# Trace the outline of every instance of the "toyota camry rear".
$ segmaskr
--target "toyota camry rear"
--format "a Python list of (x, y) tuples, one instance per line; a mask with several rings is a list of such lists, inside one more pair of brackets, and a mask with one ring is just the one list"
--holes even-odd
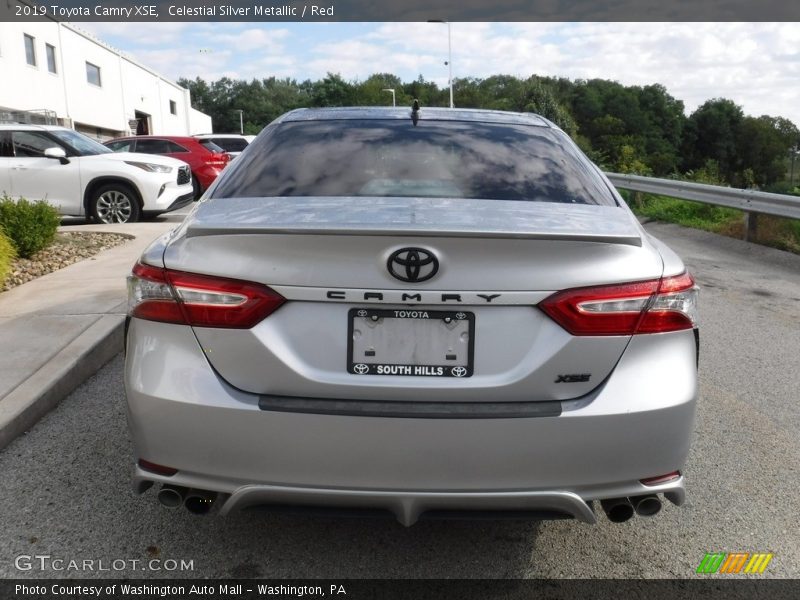
[(147, 249), (131, 274), (125, 382), (136, 457), (134, 483), (140, 492), (157, 483), (160, 502), (202, 513), (217, 505), (222, 513), (258, 506), (384, 510), (408, 526), (426, 516), (525, 515), (535, 518), (571, 517), (592, 524), (602, 508), (613, 522), (658, 513), (662, 497), (680, 505), (686, 496), (682, 470), (689, 446), (697, 393), (696, 286), (677, 255), (645, 232), (610, 183), (563, 132), (537, 115), (486, 111), (376, 108), (291, 111), (268, 126), (215, 184), (180, 227)]

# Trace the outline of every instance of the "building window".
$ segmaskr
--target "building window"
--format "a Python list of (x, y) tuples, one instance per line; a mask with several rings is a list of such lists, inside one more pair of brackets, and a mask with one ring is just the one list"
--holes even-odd
[(26, 57), (27, 64), (32, 66), (36, 66), (35, 39), (34, 37), (24, 33), (24, 38)]
[(51, 73), (57, 73), (56, 60), (56, 56), (55, 47), (49, 44), (46, 44), (46, 54), (48, 71)]
[(173, 115), (177, 115), (177, 104), (175, 101), (171, 100), (169, 101), (170, 113)]
[(101, 80), (101, 71), (100, 67), (86, 61), (86, 67), (87, 81), (90, 83), (99, 87), (102, 85)]

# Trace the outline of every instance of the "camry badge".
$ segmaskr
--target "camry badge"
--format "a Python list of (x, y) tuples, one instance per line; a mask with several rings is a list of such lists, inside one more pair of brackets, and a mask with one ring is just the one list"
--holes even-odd
[(414, 247), (407, 247), (396, 251), (391, 254), (387, 262), (387, 269), (392, 276), (404, 282), (420, 282), (428, 280), (435, 276), (439, 268), (439, 261), (433, 253), (425, 249)]

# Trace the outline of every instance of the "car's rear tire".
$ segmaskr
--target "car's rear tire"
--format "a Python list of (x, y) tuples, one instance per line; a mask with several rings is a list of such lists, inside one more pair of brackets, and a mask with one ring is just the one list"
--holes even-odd
[(90, 213), (95, 221), (108, 224), (134, 222), (140, 220), (141, 212), (137, 196), (130, 186), (122, 183), (111, 183), (100, 186), (94, 191), (90, 200)]

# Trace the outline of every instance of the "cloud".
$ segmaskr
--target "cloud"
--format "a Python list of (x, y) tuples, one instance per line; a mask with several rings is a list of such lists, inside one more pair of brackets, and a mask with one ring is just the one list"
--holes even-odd
[[(74, 25), (102, 40), (113, 38), (120, 41), (124, 41), (126, 46), (134, 45), (157, 46), (174, 43), (185, 39), (191, 30), (196, 35), (201, 32), (195, 30), (196, 24), (184, 22), (132, 23), (126, 24), (103, 22), (81, 22)], [(209, 24), (198, 24), (208, 26)]]
[(217, 33), (213, 38), (213, 46), (231, 46), (239, 49), (245, 53), (256, 51), (276, 53), (285, 51), (284, 43), (290, 35), (288, 30), (284, 29), (266, 29), (254, 27), (228, 34), (223, 34)]

